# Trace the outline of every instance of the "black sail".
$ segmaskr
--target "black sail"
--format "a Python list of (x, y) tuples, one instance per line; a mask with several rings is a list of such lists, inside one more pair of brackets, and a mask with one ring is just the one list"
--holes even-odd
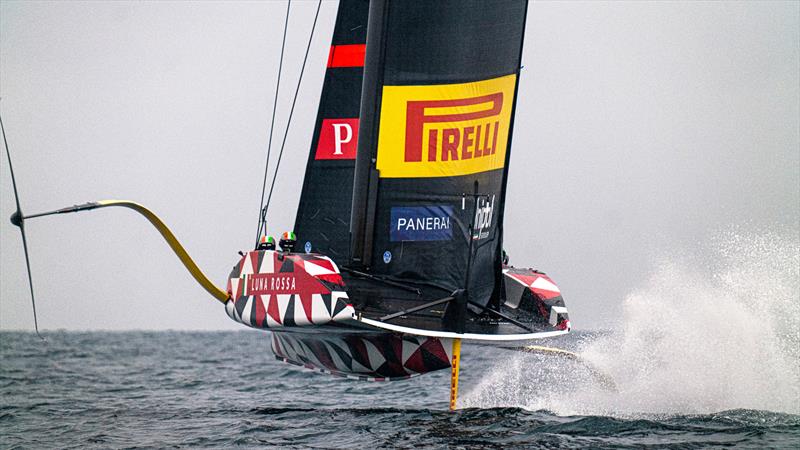
[(338, 263), (346, 263), (349, 257), (350, 238), (349, 229), (358, 128), (369, 4), (368, 0), (342, 0), (339, 5), (316, 122), (295, 224), (299, 248), (328, 255)]
[[(514, 113), (527, 6), (526, 0), (447, 0), (432, 2), (375, 0), (370, 7), (369, 28), (352, 217), (352, 265), (386, 279), (439, 287), (444, 293), (466, 287), (471, 301), (485, 306), (500, 295), (503, 209)], [(472, 263), (467, 287), (468, 260)], [(473, 196), (476, 184), (479, 196)]]

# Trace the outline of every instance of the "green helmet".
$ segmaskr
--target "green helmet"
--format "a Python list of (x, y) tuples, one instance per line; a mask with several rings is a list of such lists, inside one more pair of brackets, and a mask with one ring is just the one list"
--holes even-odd
[(282, 234), (281, 238), (279, 243), (282, 250), (286, 252), (292, 252), (296, 243), (296, 237), (295, 233), (291, 231), (287, 231)]

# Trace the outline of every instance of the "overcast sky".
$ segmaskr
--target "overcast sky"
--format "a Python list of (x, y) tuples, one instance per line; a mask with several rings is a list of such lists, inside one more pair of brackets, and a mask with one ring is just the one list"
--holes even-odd
[[(574, 326), (582, 329), (609, 326), (620, 310), (622, 299), (645, 281), (664, 252), (688, 250), (725, 229), (800, 231), (800, 2), (534, 2), (529, 7), (506, 211), (506, 247), (514, 264), (546, 270), (562, 287)], [(3, 0), (0, 4), (0, 101), (24, 212), (31, 213), (99, 199), (120, 198), (142, 202), (165, 220), (205, 272), (222, 287), (240, 249), (250, 248), (254, 237), (285, 6), (284, 2), (19, 2)], [(150, 224), (130, 210), (111, 209), (31, 220), (27, 224), (40, 326), (45, 329), (240, 329), (225, 314), (222, 306), (195, 283)], [(273, 234), (292, 228), (337, 4), (324, 2), (269, 218)], [(15, 208), (6, 158), (0, 165), (0, 329), (33, 329), (20, 233), (6, 220)], [(294, 2), (276, 134), (282, 134), (316, 2)]]

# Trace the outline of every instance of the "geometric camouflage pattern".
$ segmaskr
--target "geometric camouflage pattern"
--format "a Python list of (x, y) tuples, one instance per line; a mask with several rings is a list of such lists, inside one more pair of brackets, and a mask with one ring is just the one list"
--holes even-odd
[[(246, 253), (232, 270), (226, 287), (230, 298), (225, 305), (226, 313), (234, 320), (250, 327), (272, 331), (272, 350), (278, 360), (335, 375), (363, 380), (384, 381), (406, 378), (451, 367), (452, 339), (388, 333), (328, 332), (307, 333), (301, 330), (338, 322), (343, 324), (356, 319), (354, 308), (349, 303), (343, 280), (336, 264), (329, 258), (318, 254), (288, 253), (271, 250), (257, 250)], [(548, 276), (535, 270), (507, 267), (503, 269), (506, 300), (505, 304), (543, 326), (569, 331), (570, 327), (569, 317), (559, 289)]]
[(436, 370), (451, 368), (452, 346), (452, 339), (448, 339), (409, 335), (400, 335), (388, 333), (363, 335), (353, 334), (320, 334), (284, 332), (274, 332), (272, 336), (272, 349), (278, 359), (286, 362), (338, 376), (369, 381), (388, 381), (407, 378)]
[(272, 330), (272, 350), (279, 360), (335, 375), (364, 380), (380, 381), (406, 378), (436, 370), (450, 368), (452, 340), (390, 333), (367, 334), (349, 333), (305, 333), (298, 329), (325, 325), (334, 322), (347, 322), (355, 319), (355, 311), (348, 301), (343, 281), (336, 264), (327, 257), (315, 254), (290, 253), (266, 250), (247, 252), (230, 274), (227, 287), (230, 298), (225, 304), (226, 312), (233, 320), (254, 328)]
[(543, 325), (548, 325), (560, 330), (570, 331), (571, 327), (567, 309), (558, 286), (545, 274), (534, 269), (506, 267), (503, 269), (506, 300), (504, 305), (529, 313)]
[(355, 311), (349, 303), (342, 278), (336, 265), (327, 257), (313, 254), (291, 253), (264, 250), (247, 252), (233, 269), (228, 280), (227, 289), (230, 300), (225, 304), (227, 315), (234, 320), (250, 327), (262, 329), (279, 329), (285, 327), (319, 326), (332, 322), (349, 321), (354, 319)]

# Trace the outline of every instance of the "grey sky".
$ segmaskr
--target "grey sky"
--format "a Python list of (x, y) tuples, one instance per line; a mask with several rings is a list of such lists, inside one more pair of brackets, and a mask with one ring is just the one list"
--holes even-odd
[[(619, 311), (622, 298), (642, 283), (662, 253), (690, 248), (732, 225), (757, 230), (784, 229), (798, 235), (800, 214), (800, 2), (621, 3), (534, 2), (529, 9), (506, 213), (506, 246), (514, 264), (546, 270), (562, 287), (575, 327), (606, 326)], [(165, 220), (206, 273), (222, 286), (241, 249), (249, 248), (254, 236), (285, 2), (244, 3), (178, 2), (4, 2), (0, 3), (0, 102), (25, 213), (31, 213), (98, 199), (123, 198), (146, 204)], [(32, 220), (27, 225), (41, 328), (47, 329), (238, 329), (215, 300), (197, 286), (150, 225), (130, 210), (107, 210)], [(289, 137), (270, 219), (274, 235), (293, 225), (337, 3), (325, 1)], [(15, 210), (7, 165), (3, 159), (0, 184), (0, 329), (32, 329), (32, 319), (19, 232), (6, 219)], [(316, 3), (295, 2), (276, 133), (281, 136)]]

